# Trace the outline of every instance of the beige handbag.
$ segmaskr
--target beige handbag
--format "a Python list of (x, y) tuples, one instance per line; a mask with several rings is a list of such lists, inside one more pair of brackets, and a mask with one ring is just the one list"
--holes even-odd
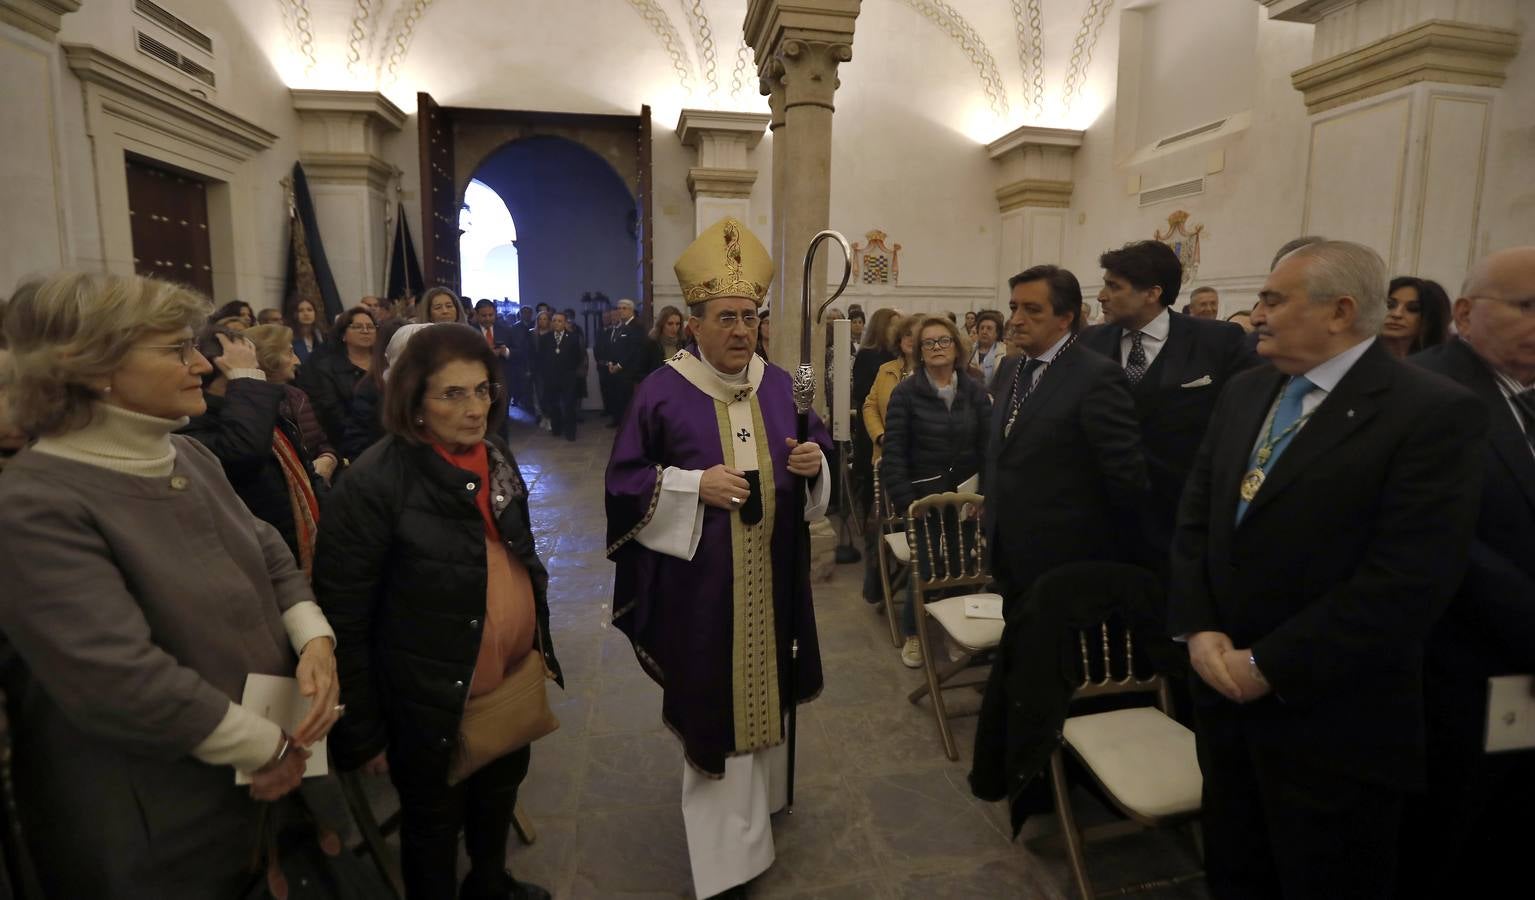
[(560, 724), (549, 707), (545, 682), (553, 675), (547, 670), (540, 647), (534, 646), (497, 687), (485, 694), (468, 699), (461, 723), (459, 741), (448, 774), (448, 785), (456, 785), (486, 765), (557, 730)]

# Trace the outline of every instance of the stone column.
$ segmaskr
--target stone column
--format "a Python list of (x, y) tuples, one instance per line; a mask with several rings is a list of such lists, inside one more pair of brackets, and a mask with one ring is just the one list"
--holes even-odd
[[(769, 96), (775, 123), (781, 101), (783, 125), (774, 128), (774, 214), (772, 249), (778, 271), (773, 292), (770, 358), (776, 364), (791, 369), (799, 364), (803, 255), (815, 233), (828, 228), (830, 209), (831, 136), (838, 66), (851, 59), (854, 27), (861, 0), (750, 0), (745, 23), (746, 39), (755, 52), (763, 93)], [(826, 259), (837, 256), (836, 248), (824, 248), (812, 280), (812, 300), (817, 303), (826, 295)], [(824, 347), (824, 327), (816, 327), (811, 346)], [(818, 406), (824, 407), (824, 398), (818, 397)]]
[(1519, 50), (1515, 0), (1487, 0), (1472, 5), (1445, 0), (1262, 0), (1271, 19), (1315, 24), (1313, 63), (1292, 73), (1292, 85), (1302, 93), (1310, 118), (1303, 214), (1299, 232), (1360, 241), (1381, 252), (1393, 274), (1410, 273), (1438, 280), (1454, 291), (1469, 264), (1479, 255), (1478, 228), (1490, 155), (1490, 125), (1509, 63)]
[(381, 147), (385, 136), (402, 128), (406, 114), (378, 92), (294, 89), (290, 92), (300, 120), (299, 157), (308, 178), (322, 240), (344, 306), (352, 306), (363, 296), (383, 292), (389, 248), (386, 224), (394, 212), (394, 198), (388, 187), (400, 171), (384, 160)]
[(0, 294), (8, 294), (23, 276), (52, 270), (74, 263), (65, 211), (69, 206), (59, 134), (59, 59), (58, 36), (63, 15), (79, 10), (81, 0), (0, 0), (0, 183), (5, 184), (6, 223), (0, 226)]
[(749, 162), (749, 154), (760, 142), (770, 118), (767, 114), (683, 109), (679, 119), (677, 134), (681, 143), (697, 150), (697, 165), (690, 168), (687, 183), (695, 204), (695, 236), (725, 216), (733, 216), (750, 226), (750, 201), (758, 170)]
[(986, 146), (989, 155), (995, 162), (996, 195), (1001, 216), (998, 281), (1000, 298), (1005, 304), (1008, 278), (1035, 264), (1060, 264), (1064, 257), (1064, 240), (1074, 184), (1072, 170), (1074, 154), (1083, 141), (1084, 131), (1067, 129), (1023, 126)]

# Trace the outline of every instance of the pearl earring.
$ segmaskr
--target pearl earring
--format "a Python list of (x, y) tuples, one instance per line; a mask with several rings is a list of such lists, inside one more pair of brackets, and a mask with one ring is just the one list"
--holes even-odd
[(420, 417), (416, 417), (414, 423), (418, 426), (424, 426), (424, 419)]
[(113, 391), (109, 384), (102, 389), (102, 394), (109, 394)]

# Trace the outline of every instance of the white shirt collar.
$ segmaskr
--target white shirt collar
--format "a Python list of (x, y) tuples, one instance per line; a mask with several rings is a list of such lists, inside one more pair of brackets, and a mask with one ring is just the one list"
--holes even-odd
[(1054, 357), (1058, 354), (1066, 343), (1073, 336), (1069, 330), (1049, 349), (1037, 357), (1030, 357), (1046, 363), (1053, 361)]
[(1315, 387), (1329, 393), (1333, 391), (1346, 374), (1370, 347), (1377, 340), (1372, 336), (1309, 370), (1304, 375)]
[[(1139, 329), (1145, 339), (1149, 339), (1160, 342), (1166, 342), (1170, 329), (1171, 314), (1169, 308), (1164, 307), (1160, 313), (1143, 327)], [(1134, 329), (1125, 329), (1127, 334)]]

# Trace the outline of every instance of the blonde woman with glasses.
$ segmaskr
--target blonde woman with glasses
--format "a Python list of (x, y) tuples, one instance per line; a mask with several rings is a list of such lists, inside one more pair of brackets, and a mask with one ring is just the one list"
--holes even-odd
[[(202, 379), (213, 369), (192, 338), (209, 313), (206, 299), (180, 286), (134, 276), (63, 273), (23, 285), (9, 301), (4, 326), (11, 350), (10, 411), (19, 428), (39, 438), (0, 474), (0, 559), (6, 560), (6, 589), (0, 592), (0, 630), (20, 663), (7, 667), (19, 819), (25, 823), (45, 896), (65, 898), (238, 897), (245, 883), (261, 802), (280, 799), (300, 786), (308, 747), (326, 735), (340, 715), (332, 630), (278, 532), (252, 514), (230, 485), (215, 454), (175, 430), (206, 410)], [(239, 703), (249, 673), (293, 677), (313, 703), (309, 715), (292, 733)], [(251, 776), (250, 786), (236, 786), (236, 772)]]

